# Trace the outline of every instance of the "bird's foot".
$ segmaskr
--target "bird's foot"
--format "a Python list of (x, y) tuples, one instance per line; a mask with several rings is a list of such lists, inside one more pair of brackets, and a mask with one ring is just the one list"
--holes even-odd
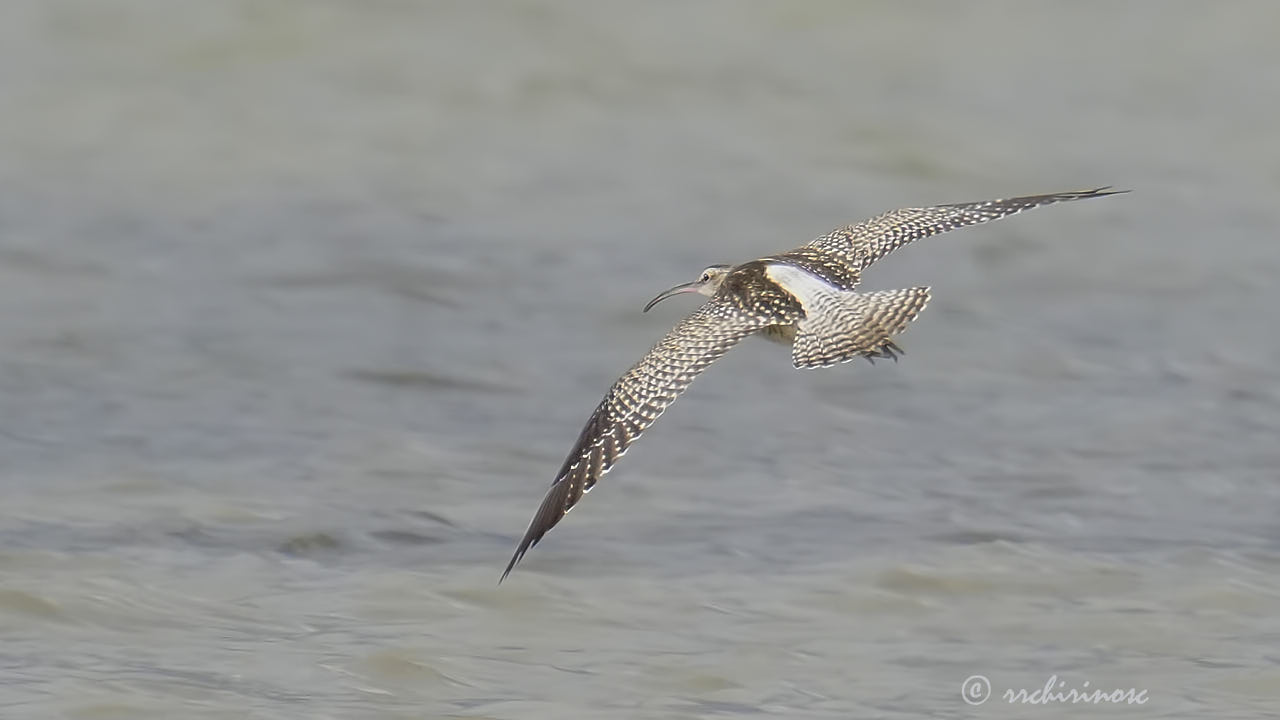
[(873, 365), (876, 358), (891, 359), (897, 362), (900, 355), (905, 355), (905, 351), (902, 348), (891, 341), (886, 341), (879, 348), (865, 352), (861, 355)]

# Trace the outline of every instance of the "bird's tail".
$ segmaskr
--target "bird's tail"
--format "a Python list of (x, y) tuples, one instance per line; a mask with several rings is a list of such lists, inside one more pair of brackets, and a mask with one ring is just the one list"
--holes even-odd
[(793, 363), (798, 369), (824, 367), (862, 357), (870, 360), (879, 357), (895, 357), (901, 351), (892, 341), (926, 306), (930, 296), (928, 286), (868, 293), (835, 292), (798, 323), (796, 337), (792, 347)]

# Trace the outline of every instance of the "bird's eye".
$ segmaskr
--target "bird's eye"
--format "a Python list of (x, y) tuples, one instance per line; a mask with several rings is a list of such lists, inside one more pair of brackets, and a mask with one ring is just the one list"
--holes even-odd
[(704, 283), (709, 281), (710, 279), (710, 274), (706, 272), (704, 272), (699, 280)]

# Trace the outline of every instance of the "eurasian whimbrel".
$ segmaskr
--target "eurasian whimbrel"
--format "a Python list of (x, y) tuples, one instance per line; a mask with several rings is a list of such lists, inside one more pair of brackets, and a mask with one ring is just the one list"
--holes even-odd
[(504, 580), (525, 553), (568, 513), (641, 435), (706, 367), (747, 336), (758, 332), (769, 339), (790, 344), (795, 368), (825, 367), (857, 358), (895, 358), (902, 352), (892, 339), (920, 314), (929, 299), (929, 287), (860, 293), (854, 291), (864, 269), (897, 248), (921, 238), (1006, 217), (1039, 206), (1126, 192), (1099, 189), (897, 210), (834, 231), (796, 249), (734, 266), (714, 265), (705, 269), (695, 281), (666, 290), (647, 304), (645, 310), (678, 293), (694, 292), (711, 298), (681, 322), (614, 383), (587, 422), (502, 575)]

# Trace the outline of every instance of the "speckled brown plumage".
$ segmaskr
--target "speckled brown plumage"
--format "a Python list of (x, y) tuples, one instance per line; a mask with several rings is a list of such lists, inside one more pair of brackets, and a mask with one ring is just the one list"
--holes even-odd
[(896, 249), (916, 240), (968, 226), (989, 222), (1034, 208), (1060, 202), (1092, 198), (1122, 193), (1128, 191), (1112, 191), (1108, 186), (1091, 190), (1028, 196), (993, 200), (894, 210), (862, 222), (839, 229), (816, 239), (808, 245), (795, 251), (810, 253), (816, 251), (819, 255), (844, 266), (854, 273), (854, 284), (842, 286), (850, 291), (856, 286), (859, 272)]
[(799, 248), (733, 267), (711, 266), (698, 280), (662, 294), (654, 302), (675, 292), (696, 291), (711, 298), (679, 324), (615, 382), (586, 423), (505, 570), (503, 580), (531, 548), (562, 519), (703, 370), (748, 335), (758, 333), (774, 341), (792, 343), (793, 364), (798, 368), (823, 367), (857, 358), (895, 357), (902, 352), (892, 339), (919, 315), (929, 300), (929, 288), (922, 287), (866, 293), (854, 292), (866, 267), (897, 248), (921, 238), (993, 220), (1052, 203), (1117, 194), (1105, 187), (1094, 190), (896, 210), (823, 236)]
[(504, 579), (524, 554), (580, 500), (642, 434), (688, 386), (698, 374), (745, 337), (767, 326), (793, 324), (802, 314), (798, 301), (763, 278), (763, 264), (748, 262), (725, 279), (716, 295), (675, 327), (638, 362), (616, 381), (591, 415), (503, 574)]
[[(800, 369), (826, 367), (861, 357), (871, 360), (878, 357), (895, 358), (900, 350), (891, 340), (924, 310), (930, 296), (928, 287), (911, 288), (868, 293), (834, 292), (823, 302), (806, 307), (806, 316), (797, 323), (798, 331), (793, 342), (793, 365)], [(822, 308), (812, 313), (809, 307)]]

